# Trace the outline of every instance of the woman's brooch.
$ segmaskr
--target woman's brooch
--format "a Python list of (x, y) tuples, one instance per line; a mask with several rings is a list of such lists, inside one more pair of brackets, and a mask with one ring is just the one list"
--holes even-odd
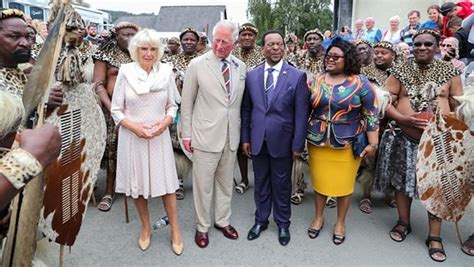
[(339, 93), (343, 93), (346, 89), (345, 87), (341, 85), (341, 87), (340, 85), (337, 89)]

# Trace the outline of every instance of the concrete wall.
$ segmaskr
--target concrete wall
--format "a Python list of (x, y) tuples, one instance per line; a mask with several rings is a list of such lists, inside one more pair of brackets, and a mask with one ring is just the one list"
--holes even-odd
[(389, 29), (389, 23), (388, 19), (397, 14), (401, 19), (400, 28), (405, 27), (408, 23), (407, 15), (410, 10), (420, 10), (421, 16), (420, 22), (422, 23), (428, 19), (427, 11), (427, 7), (433, 4), (441, 5), (448, 1), (442, 0), (353, 0), (352, 21), (351, 29), (353, 29), (354, 21), (358, 19), (364, 19), (371, 16), (375, 18), (375, 26), (379, 28), (383, 31)]

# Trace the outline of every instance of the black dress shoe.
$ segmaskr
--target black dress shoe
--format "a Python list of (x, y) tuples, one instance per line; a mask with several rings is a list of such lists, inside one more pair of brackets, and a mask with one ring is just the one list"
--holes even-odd
[(279, 242), (282, 246), (286, 246), (290, 241), (290, 232), (288, 228), (279, 228)]
[(248, 240), (252, 240), (256, 239), (260, 236), (261, 232), (267, 229), (267, 225), (258, 224), (256, 223), (250, 230), (247, 237)]

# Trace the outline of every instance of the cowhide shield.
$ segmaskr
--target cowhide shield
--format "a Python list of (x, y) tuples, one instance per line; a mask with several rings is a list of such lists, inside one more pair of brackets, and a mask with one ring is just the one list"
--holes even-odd
[(470, 201), (472, 194), (470, 187), (474, 172), (474, 137), (469, 128), (464, 122), (450, 115), (435, 115), (432, 119), (422, 135), (419, 146), (416, 166), (417, 174), (418, 190), (421, 202), (429, 212), (447, 221), (458, 222), (463, 215), (466, 208)]
[(39, 228), (47, 238), (60, 244), (72, 246), (80, 229), (87, 205), (90, 198), (99, 168), (101, 159), (105, 149), (106, 131), (105, 119), (101, 110), (95, 99), (91, 85), (82, 83), (74, 88), (63, 88), (63, 105), (56, 110), (45, 120), (59, 127), (62, 140), (60, 157), (46, 171), (44, 200), (40, 219)]

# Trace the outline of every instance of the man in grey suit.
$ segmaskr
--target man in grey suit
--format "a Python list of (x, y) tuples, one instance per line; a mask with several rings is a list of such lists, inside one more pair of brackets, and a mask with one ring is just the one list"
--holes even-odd
[(217, 23), (213, 30), (212, 50), (191, 61), (188, 67), (183, 86), (181, 106), (182, 114), (182, 136), (185, 149), (193, 153), (193, 191), (196, 221), (195, 243), (202, 248), (206, 247), (209, 243), (208, 230), (211, 225), (210, 207), (214, 197), (214, 210), (215, 220), (214, 227), (223, 232), (228, 239), (238, 239), (238, 233), (230, 223), (234, 164), (236, 160), (236, 153), (240, 140), (240, 110), (245, 84), (246, 65), (231, 54), (237, 35), (238, 28), (235, 24), (229, 21), (224, 20)]

